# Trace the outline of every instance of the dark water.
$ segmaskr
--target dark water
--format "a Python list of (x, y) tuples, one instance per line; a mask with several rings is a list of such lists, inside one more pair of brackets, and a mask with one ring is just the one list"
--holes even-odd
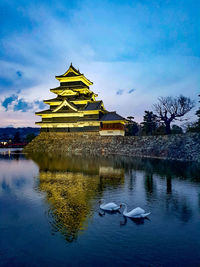
[[(200, 167), (193, 163), (181, 163), (156, 160), (121, 158), (117, 157), (101, 158), (90, 158), (77, 156), (61, 158), (57, 156), (33, 155), (28, 158), (19, 153), (4, 154), (0, 154), (0, 266), (200, 266)], [(148, 219), (140, 221), (125, 220), (122, 214), (106, 214), (100, 217), (98, 203), (101, 198), (118, 203), (123, 202), (127, 203), (130, 209), (140, 206), (147, 211), (152, 211)]]

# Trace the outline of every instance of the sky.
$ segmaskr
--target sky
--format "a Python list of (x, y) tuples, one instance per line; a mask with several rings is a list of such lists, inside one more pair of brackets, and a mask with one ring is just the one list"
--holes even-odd
[(0, 0), (0, 123), (0, 127), (11, 126), (15, 127), (34, 126), (35, 121), (40, 121), (40, 117), (34, 115), (36, 111), (48, 109), (48, 105), (43, 104), (42, 100), (52, 98), (56, 96), (48, 90), (57, 87), (59, 84), (55, 77), (64, 73), (68, 68), (70, 63), (94, 83), (91, 88), (98, 96), (97, 100), (102, 99), (107, 110), (114, 111), (125, 117), (134, 115), (136, 122), (142, 122), (145, 110), (153, 110), (153, 105), (160, 96), (177, 96), (181, 94), (196, 101), (196, 107), (187, 115), (191, 120), (195, 120), (195, 111), (198, 107), (198, 95), (200, 91), (200, 1), (196, 0), (114, 0), (81, 0), (75, 1), (61, 0), (57, 1), (49, 0), (28, 0)]

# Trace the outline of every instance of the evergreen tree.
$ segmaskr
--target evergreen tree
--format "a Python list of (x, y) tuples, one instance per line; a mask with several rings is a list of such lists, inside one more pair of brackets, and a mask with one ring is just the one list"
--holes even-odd
[(34, 133), (31, 133), (27, 134), (26, 139), (27, 144), (28, 143), (32, 141), (36, 136)]
[(159, 123), (155, 131), (155, 135), (165, 135), (166, 133), (166, 128), (164, 123)]
[[(187, 132), (200, 132), (200, 106), (199, 108), (196, 112), (196, 114), (198, 118), (198, 119), (197, 121), (192, 123), (188, 125), (187, 130)], [(199, 96), (200, 98), (200, 95)]]
[(172, 134), (182, 134), (183, 133), (183, 129), (179, 126), (177, 125), (173, 125), (171, 131)]
[[(199, 108), (196, 113), (196, 114), (198, 118), (197, 124), (198, 132), (200, 132), (200, 106)], [(200, 99), (199, 102), (200, 104)], [(200, 95), (199, 96), (200, 98)]]
[(143, 118), (143, 122), (141, 123), (142, 125), (142, 134), (147, 135), (151, 135), (155, 134), (155, 133), (157, 126), (157, 116), (151, 111), (145, 111), (145, 114)]
[(125, 134), (128, 136), (133, 136), (138, 135), (139, 131), (139, 124), (138, 126), (137, 122), (133, 121), (134, 117), (133, 116), (129, 116), (128, 118), (127, 116), (128, 124), (126, 126), (125, 130)]

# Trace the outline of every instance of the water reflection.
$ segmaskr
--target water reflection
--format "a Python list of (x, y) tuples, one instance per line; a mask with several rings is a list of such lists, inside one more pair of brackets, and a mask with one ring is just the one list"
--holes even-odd
[(39, 190), (43, 191), (47, 193), (47, 200), (50, 205), (51, 210), (54, 220), (52, 223), (53, 231), (59, 231), (64, 234), (67, 240), (71, 242), (72, 240), (76, 238), (78, 231), (85, 228), (86, 220), (87, 216), (90, 212), (91, 208), (91, 199), (95, 198), (95, 193), (97, 189), (97, 180), (95, 176), (90, 179), (81, 174), (66, 172), (68, 173), (56, 172), (56, 173), (40, 171)]
[(94, 206), (93, 200), (101, 197), (103, 190), (107, 187), (118, 187), (119, 185), (124, 183), (124, 170), (117, 167), (115, 161), (110, 162), (107, 159), (100, 161), (90, 158), (91, 159), (85, 159), (81, 157), (72, 157), (68, 156), (64, 157), (54, 156), (32, 155), (32, 159), (39, 165), (39, 172), (38, 189), (41, 191), (46, 193), (46, 198), (50, 207), (49, 213), (49, 217), (52, 228), (52, 234), (58, 231), (63, 234), (68, 242), (72, 242), (77, 236), (80, 230), (84, 230), (87, 226), (87, 219), (92, 216), (92, 211), (94, 211), (93, 204)]
[[(133, 208), (141, 204), (144, 209), (152, 211), (155, 207), (155, 200), (158, 201), (159, 210), (163, 209), (162, 216), (175, 216), (183, 222), (188, 222), (193, 215), (193, 211), (191, 208), (191, 197), (187, 193), (187, 185), (180, 181), (187, 180), (194, 183), (199, 183), (199, 165), (192, 163), (169, 162), (157, 160), (145, 159), (133, 159), (125, 157), (106, 157), (96, 158), (76, 156), (67, 156), (63, 157), (56, 155), (42, 155), (36, 154), (31, 156), (39, 168), (38, 190), (46, 193), (46, 199), (50, 208), (48, 214), (50, 222), (52, 226), (52, 234), (58, 231), (62, 233), (69, 243), (76, 239), (80, 231), (85, 230), (88, 224), (88, 220), (93, 216), (95, 211), (98, 211), (98, 200), (102, 198), (105, 192), (110, 192), (110, 200), (118, 191), (118, 202), (124, 200), (130, 193), (133, 199), (129, 203)], [(144, 220), (132, 220), (135, 224), (140, 225), (144, 224)], [(125, 218), (121, 225), (127, 225), (127, 221)]]
[[(200, 176), (200, 168), (198, 164), (163, 161), (147, 159), (139, 159), (123, 157), (90, 157), (72, 156), (61, 157), (57, 155), (31, 155), (27, 160), (21, 153), (11, 154), (0, 155), (0, 225), (1, 235), (0, 244), (1, 266), (26, 266), (30, 265), (53, 266), (90, 266), (97, 265), (132, 266), (133, 259), (136, 266), (198, 266), (200, 259), (199, 249), (200, 245)], [(99, 202), (101, 198), (118, 203), (125, 202), (131, 210), (138, 206), (151, 213), (148, 220), (133, 220), (124, 218), (122, 212), (99, 216)]]
[(154, 189), (153, 178), (153, 174), (148, 174), (146, 175), (145, 176), (145, 187), (147, 194), (148, 196), (148, 194), (150, 195), (155, 191)]
[(167, 194), (171, 194), (172, 190), (172, 176), (171, 175), (167, 175), (166, 178), (166, 190)]
[(144, 218), (128, 218), (124, 216), (123, 215), (123, 219), (124, 220), (120, 221), (120, 225), (123, 226), (125, 226), (127, 224), (128, 220), (132, 221), (134, 224), (138, 225), (142, 225), (146, 222), (144, 221), (150, 221), (150, 219), (148, 217)]

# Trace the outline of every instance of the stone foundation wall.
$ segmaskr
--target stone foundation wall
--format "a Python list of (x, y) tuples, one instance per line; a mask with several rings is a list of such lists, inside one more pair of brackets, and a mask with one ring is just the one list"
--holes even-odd
[(194, 133), (159, 136), (100, 136), (98, 132), (90, 132), (84, 133), (78, 132), (80, 133), (42, 133), (38, 136), (30, 143), (25, 147), (24, 152), (31, 153), (57, 153), (61, 154), (76, 153), (82, 154), (86, 153), (97, 154), (117, 154), (121, 155), (157, 158), (174, 160), (191, 161), (195, 161), (200, 162), (200, 134)]

